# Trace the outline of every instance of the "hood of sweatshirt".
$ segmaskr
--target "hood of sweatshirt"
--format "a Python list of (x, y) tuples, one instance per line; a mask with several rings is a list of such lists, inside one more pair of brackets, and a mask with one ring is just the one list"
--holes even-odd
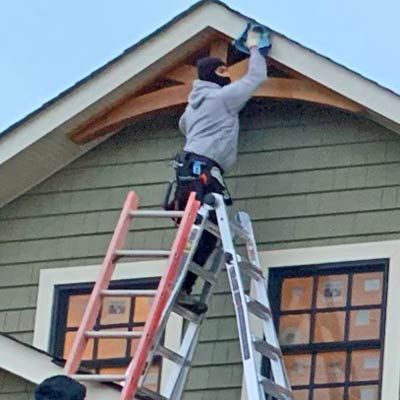
[(202, 104), (204, 100), (210, 93), (221, 89), (221, 86), (215, 83), (207, 81), (196, 79), (193, 83), (193, 88), (189, 95), (188, 102), (192, 108), (197, 109)]

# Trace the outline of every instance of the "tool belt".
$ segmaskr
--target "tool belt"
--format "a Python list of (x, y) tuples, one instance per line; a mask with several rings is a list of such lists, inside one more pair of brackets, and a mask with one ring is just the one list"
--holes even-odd
[[(204, 196), (208, 193), (215, 192), (223, 195), (225, 205), (232, 205), (232, 200), (223, 178), (223, 169), (214, 161), (204, 156), (189, 152), (183, 152), (177, 154), (172, 164), (175, 171), (175, 179), (169, 183), (164, 199), (163, 206), (166, 209), (178, 209), (175, 204), (180, 190), (186, 190), (189, 185), (196, 193), (197, 199), (202, 202)], [(176, 187), (174, 198), (171, 203), (170, 199), (174, 184)]]

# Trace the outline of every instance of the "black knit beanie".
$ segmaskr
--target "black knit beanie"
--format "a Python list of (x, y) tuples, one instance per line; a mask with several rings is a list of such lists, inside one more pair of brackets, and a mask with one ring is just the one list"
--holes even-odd
[(201, 80), (212, 82), (217, 84), (221, 86), (224, 86), (231, 83), (231, 81), (229, 77), (220, 76), (215, 73), (215, 69), (226, 64), (220, 59), (215, 57), (205, 57), (197, 61), (197, 66), (198, 78)]

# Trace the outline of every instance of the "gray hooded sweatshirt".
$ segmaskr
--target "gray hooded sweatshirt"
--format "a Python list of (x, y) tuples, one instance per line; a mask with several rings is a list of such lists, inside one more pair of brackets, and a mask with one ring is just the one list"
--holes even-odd
[(224, 87), (212, 82), (197, 80), (193, 81), (193, 88), (189, 96), (188, 104), (184, 113), (179, 120), (179, 128), (186, 137), (185, 151), (190, 152), (207, 157), (218, 163), (225, 172), (229, 170), (235, 162), (237, 157), (239, 126), (238, 114), (256, 90), (267, 79), (266, 61), (256, 48), (252, 48), (249, 63), (248, 72), (239, 80)]

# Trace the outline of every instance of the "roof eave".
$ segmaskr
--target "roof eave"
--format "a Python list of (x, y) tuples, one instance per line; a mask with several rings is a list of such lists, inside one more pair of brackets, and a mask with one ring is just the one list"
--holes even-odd
[[(20, 377), (34, 384), (38, 384), (48, 377), (56, 375), (63, 374), (63, 369), (52, 362), (51, 357), (43, 352), (0, 333), (0, 353), (3, 357), (0, 357), (0, 368), (7, 371), (12, 374)], [(87, 390), (87, 400), (118, 400), (120, 397), (120, 391), (106, 385), (95, 383), (85, 383)]]

